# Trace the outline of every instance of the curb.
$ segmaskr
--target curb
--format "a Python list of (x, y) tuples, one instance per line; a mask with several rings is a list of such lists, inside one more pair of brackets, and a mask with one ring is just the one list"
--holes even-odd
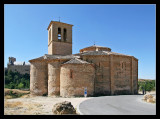
[(81, 115), (85, 115), (79, 110), (79, 106), (83, 101), (82, 102), (78, 104), (77, 108), (77, 112)]

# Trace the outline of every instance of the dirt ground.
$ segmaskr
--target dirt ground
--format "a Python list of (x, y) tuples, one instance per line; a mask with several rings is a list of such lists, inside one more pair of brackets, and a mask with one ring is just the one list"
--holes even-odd
[[(55, 104), (59, 102), (66, 101), (70, 101), (72, 105), (73, 105), (77, 112), (77, 107), (82, 101), (87, 100), (93, 97), (81, 97), (69, 98), (55, 97), (35, 96), (37, 97), (30, 96), (29, 92), (25, 91), (22, 92), (22, 91), (12, 89), (12, 90), (14, 94), (18, 94), (22, 93), (26, 95), (21, 96), (23, 97), (17, 98), (13, 98), (9, 95), (9, 90), (5, 89), (4, 107), (4, 115), (53, 115), (52, 109), (54, 104)], [(152, 92), (145, 92), (148, 94), (155, 94), (155, 91), (150, 91)], [(139, 92), (140, 95), (143, 92)]]
[(4, 115), (53, 115), (52, 109), (53, 105), (59, 102), (66, 101), (70, 101), (72, 105), (73, 105), (77, 112), (77, 107), (82, 101), (92, 98), (90, 97), (83, 97), (69, 98), (53, 97), (46, 97), (42, 96), (30, 97), (29, 95), (25, 95), (20, 98), (8, 99), (4, 99)]

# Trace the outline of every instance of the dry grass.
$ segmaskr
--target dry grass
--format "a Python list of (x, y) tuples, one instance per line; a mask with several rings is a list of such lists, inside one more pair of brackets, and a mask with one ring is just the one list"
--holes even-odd
[(19, 101), (15, 102), (11, 102), (5, 101), (4, 103), (4, 107), (7, 108), (12, 108), (19, 107), (23, 105), (23, 103)]
[(41, 105), (42, 107), (42, 105), (38, 103), (28, 102), (13, 101), (9, 101), (5, 100), (4, 105), (5, 113), (3, 114), (8, 115), (17, 115), (26, 114), (26, 115), (30, 114), (28, 115), (33, 114), (40, 114), (42, 110)]
[(8, 95), (7, 96), (6, 94), (5, 99), (12, 99), (12, 96)]
[(21, 98), (30, 98), (31, 97), (30, 94), (27, 94), (20, 97)]
[(9, 89), (5, 88), (4, 91), (5, 95), (5, 99), (8, 99), (20, 97), (22, 96), (30, 93), (30, 91), (25, 91), (17, 89)]
[[(5, 89), (4, 107), (4, 115), (54, 115), (52, 111), (53, 105), (59, 102), (64, 101), (70, 101), (73, 105), (75, 109), (81, 101), (88, 99), (90, 98), (60, 98), (53, 97), (37, 96), (33, 96), (26, 93), (29, 93), (29, 91), (23, 91), (16, 89)], [(13, 91), (12, 93), (15, 94), (25, 94), (19, 98), (16, 98), (12, 99), (12, 95), (9, 95), (10, 93), (9, 91)]]
[(5, 88), (4, 91), (5, 91), (5, 95), (9, 95), (12, 90), (13, 95), (14, 94), (29, 94), (30, 91), (25, 91), (17, 89), (9, 89)]

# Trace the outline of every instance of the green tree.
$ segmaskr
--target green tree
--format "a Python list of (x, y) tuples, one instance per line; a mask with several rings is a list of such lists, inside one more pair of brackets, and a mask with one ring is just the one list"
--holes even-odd
[(17, 88), (15, 89), (20, 88), (29, 88), (30, 82), (30, 75), (28, 74), (21, 74), (18, 72), (6, 71), (5, 74), (5, 88), (9, 88), (12, 89)]
[(21, 82), (18, 86), (19, 89), (23, 88), (24, 84), (22, 83)]
[(10, 82), (9, 87), (10, 89), (14, 89), (14, 85), (13, 82)]
[(145, 81), (138, 81), (139, 90), (142, 91), (142, 87), (147, 91), (155, 90), (155, 80), (147, 81), (143, 80)]

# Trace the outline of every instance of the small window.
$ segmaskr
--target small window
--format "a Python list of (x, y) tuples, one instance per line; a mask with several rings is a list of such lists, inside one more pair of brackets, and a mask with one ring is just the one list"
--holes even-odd
[(70, 78), (73, 78), (73, 72), (74, 71), (70, 70)]
[(61, 34), (61, 28), (58, 28), (58, 34)]
[(58, 41), (61, 41), (61, 28), (58, 28)]

